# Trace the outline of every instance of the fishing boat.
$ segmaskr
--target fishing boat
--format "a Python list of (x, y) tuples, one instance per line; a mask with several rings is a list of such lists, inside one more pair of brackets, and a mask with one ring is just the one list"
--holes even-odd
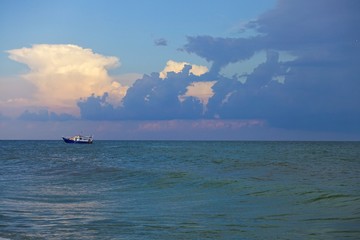
[(93, 142), (93, 137), (91, 136), (75, 135), (77, 136), (67, 137), (62, 137), (62, 139), (63, 139), (65, 143), (84, 144), (92, 144)]

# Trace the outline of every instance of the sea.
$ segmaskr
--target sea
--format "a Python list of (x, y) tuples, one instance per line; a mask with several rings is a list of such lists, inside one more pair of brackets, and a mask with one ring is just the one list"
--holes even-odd
[(0, 240), (47, 239), (61, 240), (66, 239), (125, 239), (235, 239), (239, 240), (266, 239), (360, 239), (360, 142), (326, 142), (196, 141), (96, 141), (92, 144), (68, 144), (60, 141), (0, 141)]

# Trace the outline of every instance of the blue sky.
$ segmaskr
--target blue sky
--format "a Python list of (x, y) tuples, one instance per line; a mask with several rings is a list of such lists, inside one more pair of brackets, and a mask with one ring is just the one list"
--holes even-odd
[(101, 139), (175, 139), (268, 140), (360, 140), (360, 88), (359, 77), (360, 49), (359, 2), (354, 0), (339, 1), (333, 0), (303, 1), (201, 1), (117, 1), (113, 0), (95, 1), (12, 1), (2, 0), (0, 7), (0, 139), (57, 139), (62, 135), (69, 135), (80, 132), (91, 133)]
[[(229, 1), (225, 4), (220, 1), (173, 1), (165, 2), (161, 0), (149, 1), (113, 0), (97, 1), (93, 0), (87, 1), (83, 0), (47, 1), (42, 0), (24, 1), (6, 1), (1, 1), (1, 46), (3, 51), (24, 47), (29, 47), (34, 44), (74, 44), (85, 48), (89, 48), (98, 53), (109, 56), (117, 56), (122, 61), (122, 67), (113, 71), (127, 73), (131, 72), (148, 73), (161, 70), (168, 59), (175, 58), (186, 61), (195, 57), (177, 51), (184, 45), (187, 36), (206, 35), (221, 36), (225, 37), (238, 35), (239, 28), (242, 23), (256, 17), (265, 10), (274, 6), (276, 2), (271, 0), (249, 1)], [(154, 42), (159, 39), (166, 39), (168, 45), (166, 49), (156, 48)], [(7, 55), (3, 52), (1, 61), (7, 62)], [(6, 73), (6, 69), (1, 69), (2, 73)]]

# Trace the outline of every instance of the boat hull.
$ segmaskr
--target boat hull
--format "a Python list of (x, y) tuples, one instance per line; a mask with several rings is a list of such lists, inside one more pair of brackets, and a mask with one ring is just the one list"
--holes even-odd
[(92, 139), (84, 140), (75, 140), (68, 138), (62, 137), (65, 143), (76, 144), (92, 144)]

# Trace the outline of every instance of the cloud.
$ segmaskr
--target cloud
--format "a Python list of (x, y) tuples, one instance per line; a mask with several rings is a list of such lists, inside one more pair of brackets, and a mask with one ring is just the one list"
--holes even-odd
[(256, 126), (259, 127), (264, 126), (266, 123), (264, 121), (256, 119), (242, 120), (220, 120), (216, 119), (218, 120), (206, 120), (196, 121), (192, 122), (192, 128), (208, 129), (217, 130), (226, 129), (230, 129), (235, 130), (248, 127), (252, 127)]
[(10, 50), (8, 51), (10, 59), (27, 65), (30, 70), (27, 74), (23, 75), (24, 79), (33, 85), (35, 89), (31, 100), (33, 105), (37, 105), (44, 106), (55, 112), (65, 112), (73, 114), (77, 113), (76, 103), (80, 98), (90, 96), (91, 94), (102, 95), (106, 92), (109, 94), (107, 100), (114, 104), (118, 104), (126, 93), (128, 88), (113, 80), (108, 74), (108, 69), (119, 66), (119, 60), (115, 57), (109, 57), (94, 53), (91, 49), (87, 49), (74, 45), (60, 45), (41, 44), (34, 45), (30, 48), (25, 48)]
[(207, 111), (206, 110), (206, 107), (210, 98), (214, 95), (212, 88), (216, 81), (208, 81), (206, 82), (194, 82), (189, 85), (185, 94), (177, 96), (179, 97), (180, 102), (184, 102), (188, 97), (193, 97), (197, 99), (203, 104), (204, 108), (203, 112)]
[(151, 132), (166, 131), (172, 131), (182, 129), (182, 130), (191, 131), (207, 130), (208, 131), (231, 130), (238, 130), (243, 128), (256, 127), (263, 127), (265, 124), (265, 122), (260, 120), (255, 119), (247, 120), (230, 120), (208, 119), (203, 119), (199, 120), (173, 120), (153, 121), (139, 122), (137, 129), (143, 131)]
[[(239, 75), (230, 80), (220, 76), (213, 88), (215, 94), (209, 101), (207, 114), (224, 118), (255, 118), (266, 119), (272, 126), (288, 128), (318, 130), (336, 129), (343, 131), (360, 131), (357, 123), (360, 119), (360, 95), (356, 92), (360, 91), (360, 83), (357, 79), (360, 73), (358, 66), (360, 62), (360, 45), (358, 41), (360, 37), (360, 15), (356, 12), (360, 5), (357, 1), (324, 1), (311, 2), (303, 1), (279, 1), (274, 9), (266, 12), (246, 25), (247, 29), (257, 31), (258, 34), (250, 37), (228, 38), (219, 38), (208, 36), (189, 37), (188, 42), (184, 47), (185, 51), (196, 54), (213, 63), (210, 72), (214, 75), (218, 74), (227, 65), (238, 62), (244, 62), (260, 51), (267, 51), (266, 61), (258, 65), (252, 73), (240, 76), (246, 79), (242, 85), (237, 82)], [(283, 51), (290, 54), (294, 57), (286, 61), (281, 61), (279, 56)]]
[(208, 78), (203, 74), (207, 70), (205, 67), (183, 63), (178, 63), (173, 61), (169, 61), (163, 72), (144, 76), (136, 81), (128, 90), (124, 98), (120, 107), (115, 107), (107, 102), (107, 95), (99, 96), (91, 96), (78, 102), (81, 113), (82, 119), (95, 120), (105, 119), (108, 120), (132, 119), (141, 120), (158, 120), (181, 119), (199, 119), (203, 115), (203, 111), (207, 104), (208, 100), (213, 94), (211, 88), (215, 82), (205, 80)]
[(185, 62), (178, 62), (171, 60), (169, 60), (166, 65), (166, 66), (160, 73), (160, 78), (164, 79), (167, 77), (167, 73), (172, 72), (177, 73), (182, 72), (186, 65), (187, 66), (191, 66), (191, 70), (188, 72), (196, 76), (200, 76), (208, 72), (208, 68), (205, 66), (198, 65), (192, 64)]
[(135, 73), (126, 73), (124, 74), (112, 76), (112, 79), (117, 82), (121, 83), (121, 85), (127, 87), (131, 87), (138, 79), (142, 78), (143, 74)]
[(310, 2), (300, 1), (292, 2), (279, 0), (275, 9), (266, 12), (253, 21), (248, 24), (248, 28), (253, 29), (260, 33), (268, 47), (293, 51), (299, 54), (307, 54), (319, 47), (322, 50), (338, 46), (345, 46), (352, 43), (359, 34), (358, 24), (360, 19), (358, 12), (360, 4), (357, 0), (349, 0), (342, 2), (335, 0), (322, 0)]
[(221, 68), (231, 63), (247, 60), (257, 52), (263, 50), (268, 50), (287, 51), (299, 57), (305, 57), (308, 62), (310, 59), (315, 63), (342, 63), (336, 57), (354, 56), (353, 50), (358, 50), (358, 38), (360, 34), (359, 25), (360, 17), (356, 10), (360, 7), (359, 1), (351, 0), (345, 2), (341, 2), (334, 0), (323, 0), (311, 2), (301, 1), (296, 2), (280, 0), (274, 9), (266, 12), (254, 20), (246, 24), (246, 29), (258, 31), (256, 36), (239, 38), (218, 38), (210, 36), (204, 36), (188, 37), (188, 43), (184, 45), (184, 50), (190, 53), (194, 53), (208, 61), (213, 63), (212, 71), (219, 72)]
[(239, 61), (249, 59), (256, 51), (261, 49), (258, 44), (258, 40), (255, 38), (248, 39), (242, 38), (238, 39), (232, 38), (216, 38), (209, 36), (198, 36), (194, 37), (187, 37), (188, 43), (184, 45), (184, 50), (189, 53), (194, 53), (201, 57), (205, 58), (208, 61), (213, 63), (211, 71), (217, 73), (224, 67), (230, 63), (238, 62)]
[[(349, 1), (319, 0), (314, 2), (304, 1), (281, 1), (277, 3), (275, 8), (244, 24), (245, 32), (256, 32), (257, 34), (228, 38), (208, 36), (189, 36), (183, 48), (186, 52), (200, 56), (211, 63), (211, 70), (204, 66), (170, 60), (161, 72), (135, 77), (125, 85), (109, 76), (107, 70), (118, 65), (118, 59), (95, 54), (90, 50), (70, 45), (34, 46), (30, 49), (19, 49), (19, 52), (10, 52), (12, 59), (25, 63), (30, 67), (30, 73), (24, 77), (36, 87), (35, 96), (38, 102), (54, 105), (59, 102), (66, 106), (73, 106), (76, 101), (82, 120), (127, 120), (152, 121), (141, 127), (142, 131), (154, 129), (161, 130), (161, 124), (167, 122), (164, 131), (172, 128), (176, 121), (194, 121), (194, 125), (202, 121), (202, 126), (214, 127), (223, 126), (234, 120), (240, 124), (262, 124), (270, 127), (311, 131), (338, 131), (360, 133), (360, 81), (358, 81), (360, 60), (360, 16), (357, 12), (359, 5), (358, 1)], [(248, 61), (253, 61), (259, 54), (263, 60), (252, 67), (252, 71), (244, 72), (241, 66)], [(222, 74), (228, 65), (239, 66), (239, 73), (229, 77)], [(71, 64), (65, 64), (74, 58), (78, 59)], [(84, 87), (79, 92), (75, 91), (80, 85)], [(69, 93), (69, 97), (62, 98), (64, 93)], [(72, 49), (68, 55), (63, 52)], [(186, 123), (182, 126), (191, 128)], [(28, 119), (32, 114), (26, 113)], [(292, 57), (284, 59), (284, 55)]]
[(24, 111), (23, 106), (29, 106), (33, 105), (31, 99), (36, 89), (32, 84), (18, 77), (13, 76), (11, 77), (0, 77), (0, 108), (2, 113), (10, 117), (17, 117), (20, 113)]
[(162, 38), (158, 38), (160, 39), (156, 39), (154, 42), (155, 45), (158, 46), (167, 46), (167, 44), (168, 44), (166, 39)]

